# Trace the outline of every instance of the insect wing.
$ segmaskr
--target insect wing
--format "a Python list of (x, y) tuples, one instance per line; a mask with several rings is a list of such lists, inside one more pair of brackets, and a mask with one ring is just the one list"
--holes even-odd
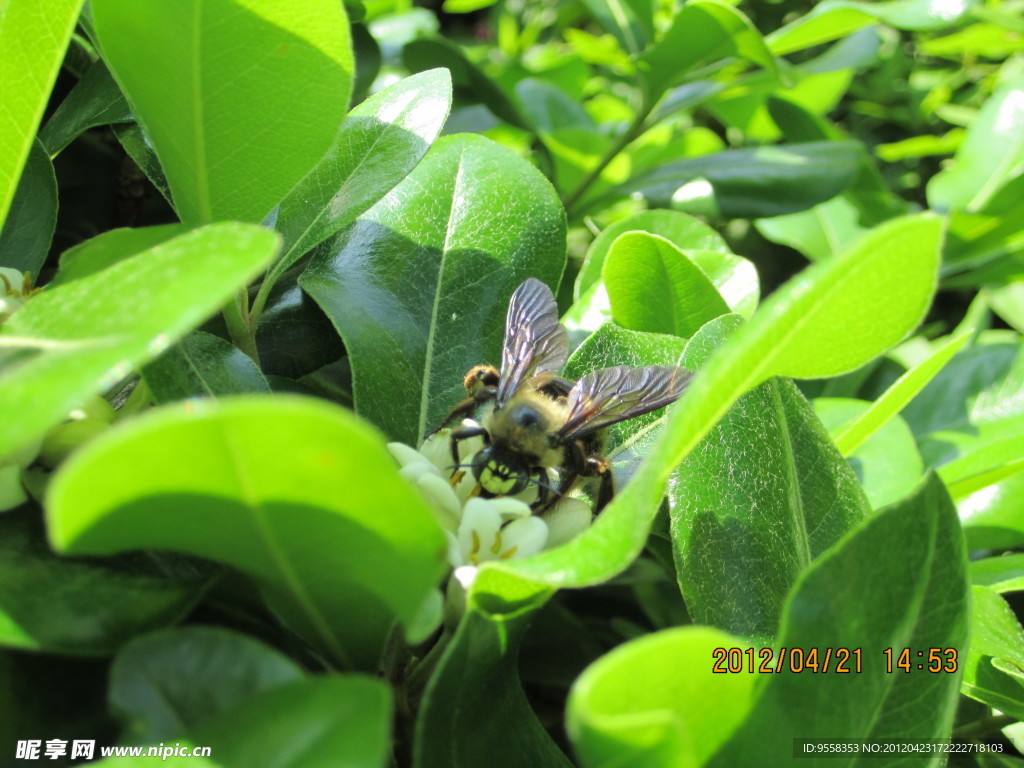
[(560, 439), (567, 442), (615, 423), (648, 413), (673, 402), (681, 395), (693, 374), (678, 366), (650, 366), (639, 368), (618, 366), (599, 370), (583, 376), (569, 393), (569, 416), (558, 434)]
[(534, 278), (529, 278), (518, 287), (511, 298), (507, 316), (500, 376), (496, 397), (498, 406), (503, 404), (526, 379), (539, 374), (558, 372), (564, 364), (568, 355), (568, 337), (565, 329), (559, 322), (557, 306), (551, 291), (545, 284)]

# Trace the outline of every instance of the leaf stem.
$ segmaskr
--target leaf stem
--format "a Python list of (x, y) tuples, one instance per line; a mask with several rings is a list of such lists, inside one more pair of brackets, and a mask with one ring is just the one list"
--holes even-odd
[(655, 100), (649, 100), (645, 97), (640, 108), (629, 126), (606, 152), (599, 162), (581, 181), (574, 190), (564, 198), (563, 204), (569, 214), (573, 212), (573, 208), (599, 177), (606, 167), (631, 143), (644, 132), (644, 125), (655, 104)]
[(967, 723), (953, 730), (951, 738), (962, 741), (978, 741), (996, 732), (1009, 725), (1018, 722), (1018, 718), (1008, 715), (998, 715), (1000, 716), (987, 717), (973, 722)]
[(236, 296), (225, 305), (222, 311), (232, 342), (259, 365), (259, 356), (255, 341), (255, 324), (250, 322), (251, 315), (248, 302), (248, 293), (246, 288), (242, 288)]

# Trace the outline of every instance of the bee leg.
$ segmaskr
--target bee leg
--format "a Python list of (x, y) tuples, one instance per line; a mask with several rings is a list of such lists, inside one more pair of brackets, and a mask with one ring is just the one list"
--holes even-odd
[(567, 455), (565, 464), (566, 476), (561, 491), (565, 492), (569, 489), (571, 482), (575, 481), (576, 477), (591, 477), (598, 478), (600, 482), (595, 507), (595, 514), (600, 512), (612, 498), (614, 491), (613, 480), (610, 463), (604, 456), (587, 455), (581, 441), (577, 440), (567, 446)]
[(490, 443), (490, 436), (486, 429), (480, 425), (466, 426), (452, 431), (451, 435), (450, 444), (451, 452), (456, 471), (460, 464), (460, 459), (458, 453), (458, 443), (463, 440), (478, 436), (483, 438), (485, 445)]
[(599, 477), (600, 482), (597, 500), (595, 508), (595, 514), (600, 513), (607, 504), (611, 501), (614, 491), (613, 478), (609, 461), (604, 457), (590, 457), (587, 459), (588, 467), (587, 475)]
[(551, 499), (552, 489), (548, 481), (548, 475), (546, 471), (543, 467), (534, 467), (531, 474), (538, 489), (538, 499), (531, 505), (531, 509), (535, 511), (541, 511), (545, 509), (552, 503), (557, 500), (558, 495)]

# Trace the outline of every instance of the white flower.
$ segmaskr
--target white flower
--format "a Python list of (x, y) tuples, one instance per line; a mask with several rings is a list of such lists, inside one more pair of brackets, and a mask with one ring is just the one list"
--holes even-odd
[[(428, 438), (419, 451), (400, 443), (389, 443), (388, 448), (400, 465), (400, 474), (416, 486), (434, 509), (449, 538), (449, 559), (459, 581), (465, 585), (474, 579), (476, 566), (486, 561), (524, 558), (569, 541), (588, 527), (592, 517), (590, 507), (580, 499), (564, 497), (539, 516), (532, 514), (531, 505), (537, 500), (538, 490), (534, 483), (518, 495), (485, 499), (479, 498), (480, 489), (470, 468), (472, 456), (484, 447), (481, 438), (459, 441), (459, 463), (456, 467), (451, 452), (450, 429), (443, 429)], [(548, 481), (553, 485), (558, 481), (557, 473), (550, 469)]]

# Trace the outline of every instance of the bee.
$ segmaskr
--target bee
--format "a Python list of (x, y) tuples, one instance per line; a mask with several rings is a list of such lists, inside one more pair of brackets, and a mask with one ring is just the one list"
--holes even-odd
[[(451, 432), (451, 449), (457, 469), (460, 465), (458, 442), (479, 436), (485, 443), (469, 464), (483, 497), (514, 495), (526, 489), (531, 482), (538, 486), (537, 511), (542, 510), (569, 491), (581, 477), (599, 480), (596, 508), (599, 512), (610, 500), (614, 491), (610, 464), (605, 455), (607, 426), (654, 411), (678, 399), (692, 374), (678, 366), (610, 367), (591, 372), (574, 383), (559, 375), (569, 353), (567, 330), (559, 323), (557, 306), (549, 287), (533, 277), (523, 282), (512, 295), (507, 315), (500, 373), (493, 365), (475, 365), (463, 379), (468, 396), (451, 410), (440, 428), (464, 418), (463, 426)], [(557, 487), (550, 486), (548, 469), (559, 469)], [(489, 405), (478, 421), (465, 418)]]

